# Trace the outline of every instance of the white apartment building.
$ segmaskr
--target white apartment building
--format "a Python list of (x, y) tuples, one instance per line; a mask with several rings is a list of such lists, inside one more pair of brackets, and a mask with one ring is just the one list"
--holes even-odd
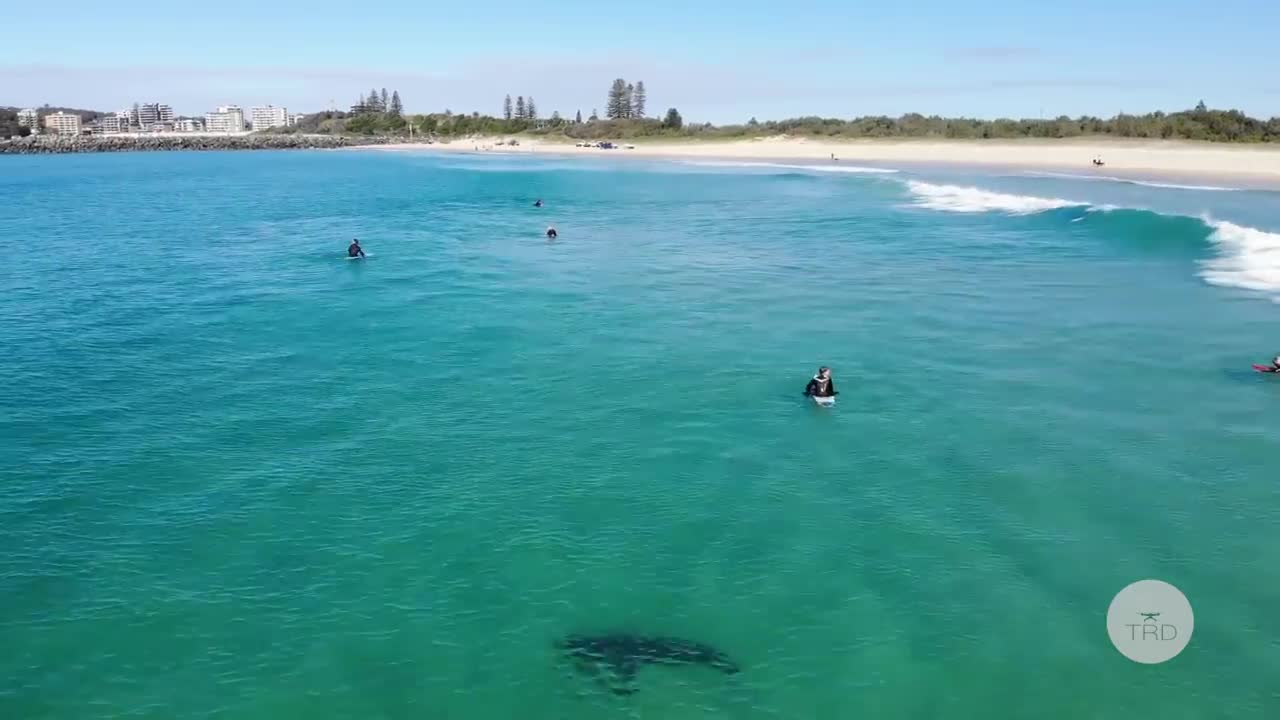
[(252, 130), (260, 131), (276, 127), (285, 127), (289, 125), (289, 115), (286, 108), (269, 106), (255, 107), (251, 109)]
[(20, 126), (30, 128), (34, 130), (39, 128), (39, 123), (38, 112), (34, 109), (24, 109), (17, 112), (17, 119)]
[(122, 117), (118, 114), (110, 114), (102, 117), (99, 122), (100, 132), (104, 134), (116, 134), (128, 132), (129, 128), (129, 122), (128, 117)]
[(183, 118), (175, 122), (174, 127), (175, 131), (182, 132), (204, 132), (206, 125), (205, 120), (198, 118)]
[(50, 132), (58, 135), (73, 136), (77, 136), (81, 134), (81, 119), (79, 115), (71, 114), (63, 112), (57, 112), (46, 115), (44, 119), (45, 128)]
[(245, 131), (245, 121), (242, 109), (234, 105), (221, 106), (214, 112), (206, 114), (206, 125), (209, 132), (239, 133)]
[(157, 127), (173, 123), (174, 113), (169, 105), (157, 103), (139, 104), (137, 111), (136, 125), (143, 130), (159, 129)]

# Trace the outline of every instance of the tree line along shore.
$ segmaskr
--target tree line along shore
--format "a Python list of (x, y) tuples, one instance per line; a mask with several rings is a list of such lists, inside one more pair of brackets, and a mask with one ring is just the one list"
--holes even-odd
[[(671, 107), (657, 117), (648, 117), (646, 105), (648, 93), (643, 81), (632, 83), (619, 77), (608, 88), (603, 117), (594, 107), (585, 119), (580, 109), (570, 117), (554, 112), (548, 117), (541, 117), (533, 96), (504, 96), (501, 116), (451, 113), (405, 114), (399, 92), (371, 91), (345, 112), (333, 110), (301, 116), (296, 124), (240, 136), (134, 136), (16, 137), (16, 114), (12, 109), (0, 108), (0, 138), (15, 135), (14, 140), (0, 140), (0, 153), (54, 153), (150, 150), (317, 149), (411, 141), (426, 142), (484, 136), (528, 136), (549, 141), (652, 140), (737, 140), (782, 136), (832, 141), (874, 139), (981, 140), (1100, 138), (1178, 140), (1224, 143), (1280, 143), (1280, 116), (1263, 121), (1236, 110), (1210, 110), (1203, 101), (1190, 110), (1170, 113), (1122, 114), (1106, 119), (1089, 116), (1042, 119), (999, 119), (949, 118), (911, 113), (898, 117), (872, 116), (849, 119), (810, 117), (760, 122), (753, 118), (742, 124), (687, 123), (677, 108)], [(7, 123), (14, 126), (11, 133), (4, 132)], [(83, 116), (97, 113), (76, 110)]]
[(580, 109), (570, 117), (554, 112), (548, 117), (540, 117), (533, 97), (504, 98), (502, 117), (449, 112), (405, 116), (398, 108), (383, 110), (365, 103), (350, 113), (331, 111), (303, 116), (294, 127), (274, 129), (272, 133), (295, 133), (452, 139), (473, 136), (526, 135), (565, 140), (685, 139), (730, 140), (783, 136), (838, 140), (883, 139), (983, 140), (1104, 138), (1199, 141), (1229, 143), (1280, 143), (1280, 116), (1263, 121), (1236, 110), (1213, 110), (1201, 102), (1192, 109), (1173, 113), (1155, 112), (1142, 115), (1121, 114), (1108, 119), (1089, 116), (1042, 119), (999, 119), (949, 118), (912, 113), (896, 117), (872, 116), (849, 119), (813, 117), (724, 125), (686, 122), (677, 108), (669, 108), (657, 117), (646, 116), (644, 83), (632, 84), (620, 79), (610, 88), (603, 116), (594, 108), (585, 119)]

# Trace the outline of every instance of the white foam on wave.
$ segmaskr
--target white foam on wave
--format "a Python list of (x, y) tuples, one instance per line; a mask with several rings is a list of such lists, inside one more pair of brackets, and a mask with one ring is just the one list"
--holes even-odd
[(899, 173), (897, 169), (871, 167), (851, 165), (812, 165), (738, 161), (686, 161), (686, 165), (706, 167), (741, 168), (760, 168), (801, 171), (861, 174), (890, 174)]
[(1089, 181), (1098, 181), (1137, 185), (1156, 188), (1201, 191), (1232, 192), (1238, 191), (1238, 188), (1204, 185), (1191, 185), (1097, 175), (1085, 175), (1065, 173), (1043, 172), (1026, 172), (1027, 176)]
[[(1208, 238), (1219, 256), (1201, 262), (1200, 277), (1210, 284), (1238, 288), (1270, 294), (1275, 302), (1280, 303), (1280, 232), (1271, 232), (1202, 216), (1201, 220), (1210, 232)], [(1024, 215), (1071, 207), (1084, 207), (1088, 213), (1107, 213), (1127, 209), (1112, 205), (1093, 205), (1069, 200), (999, 193), (978, 188), (907, 181), (907, 185), (917, 206), (946, 212), (969, 213), (999, 212)], [(1085, 215), (1070, 221), (1082, 221)]]
[[(1215, 245), (1220, 253), (1219, 257), (1202, 263), (1201, 277), (1207, 282), (1216, 285), (1234, 287), (1269, 293), (1280, 293), (1280, 233), (1270, 232), (1204, 217), (1204, 222), (1213, 230), (1209, 238)], [(1272, 297), (1280, 302), (1280, 294)]]
[(1089, 203), (1060, 199), (1002, 193), (965, 186), (937, 184), (915, 181), (907, 181), (906, 185), (914, 197), (914, 205), (940, 211), (963, 213), (1003, 212), (1011, 214), (1024, 215), (1071, 207), (1088, 207)]

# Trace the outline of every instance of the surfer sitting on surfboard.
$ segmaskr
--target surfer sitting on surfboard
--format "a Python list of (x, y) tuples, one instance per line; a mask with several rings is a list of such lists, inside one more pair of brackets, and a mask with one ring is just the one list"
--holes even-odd
[(366, 257), (364, 252), (359, 243), (358, 239), (354, 239), (348, 249), (348, 258)]
[(829, 368), (824, 366), (820, 368), (817, 373), (809, 382), (805, 389), (804, 394), (809, 397), (833, 397), (837, 394), (831, 376), (831, 372)]

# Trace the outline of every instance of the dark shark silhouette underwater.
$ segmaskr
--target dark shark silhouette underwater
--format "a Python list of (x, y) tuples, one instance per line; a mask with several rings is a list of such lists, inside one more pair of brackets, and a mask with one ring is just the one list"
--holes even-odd
[(636, 681), (639, 670), (645, 664), (706, 666), (732, 676), (741, 670), (738, 665), (722, 652), (708, 645), (678, 638), (624, 634), (570, 635), (556, 645), (582, 674), (591, 676), (604, 684), (616, 695), (630, 695), (637, 692)]

